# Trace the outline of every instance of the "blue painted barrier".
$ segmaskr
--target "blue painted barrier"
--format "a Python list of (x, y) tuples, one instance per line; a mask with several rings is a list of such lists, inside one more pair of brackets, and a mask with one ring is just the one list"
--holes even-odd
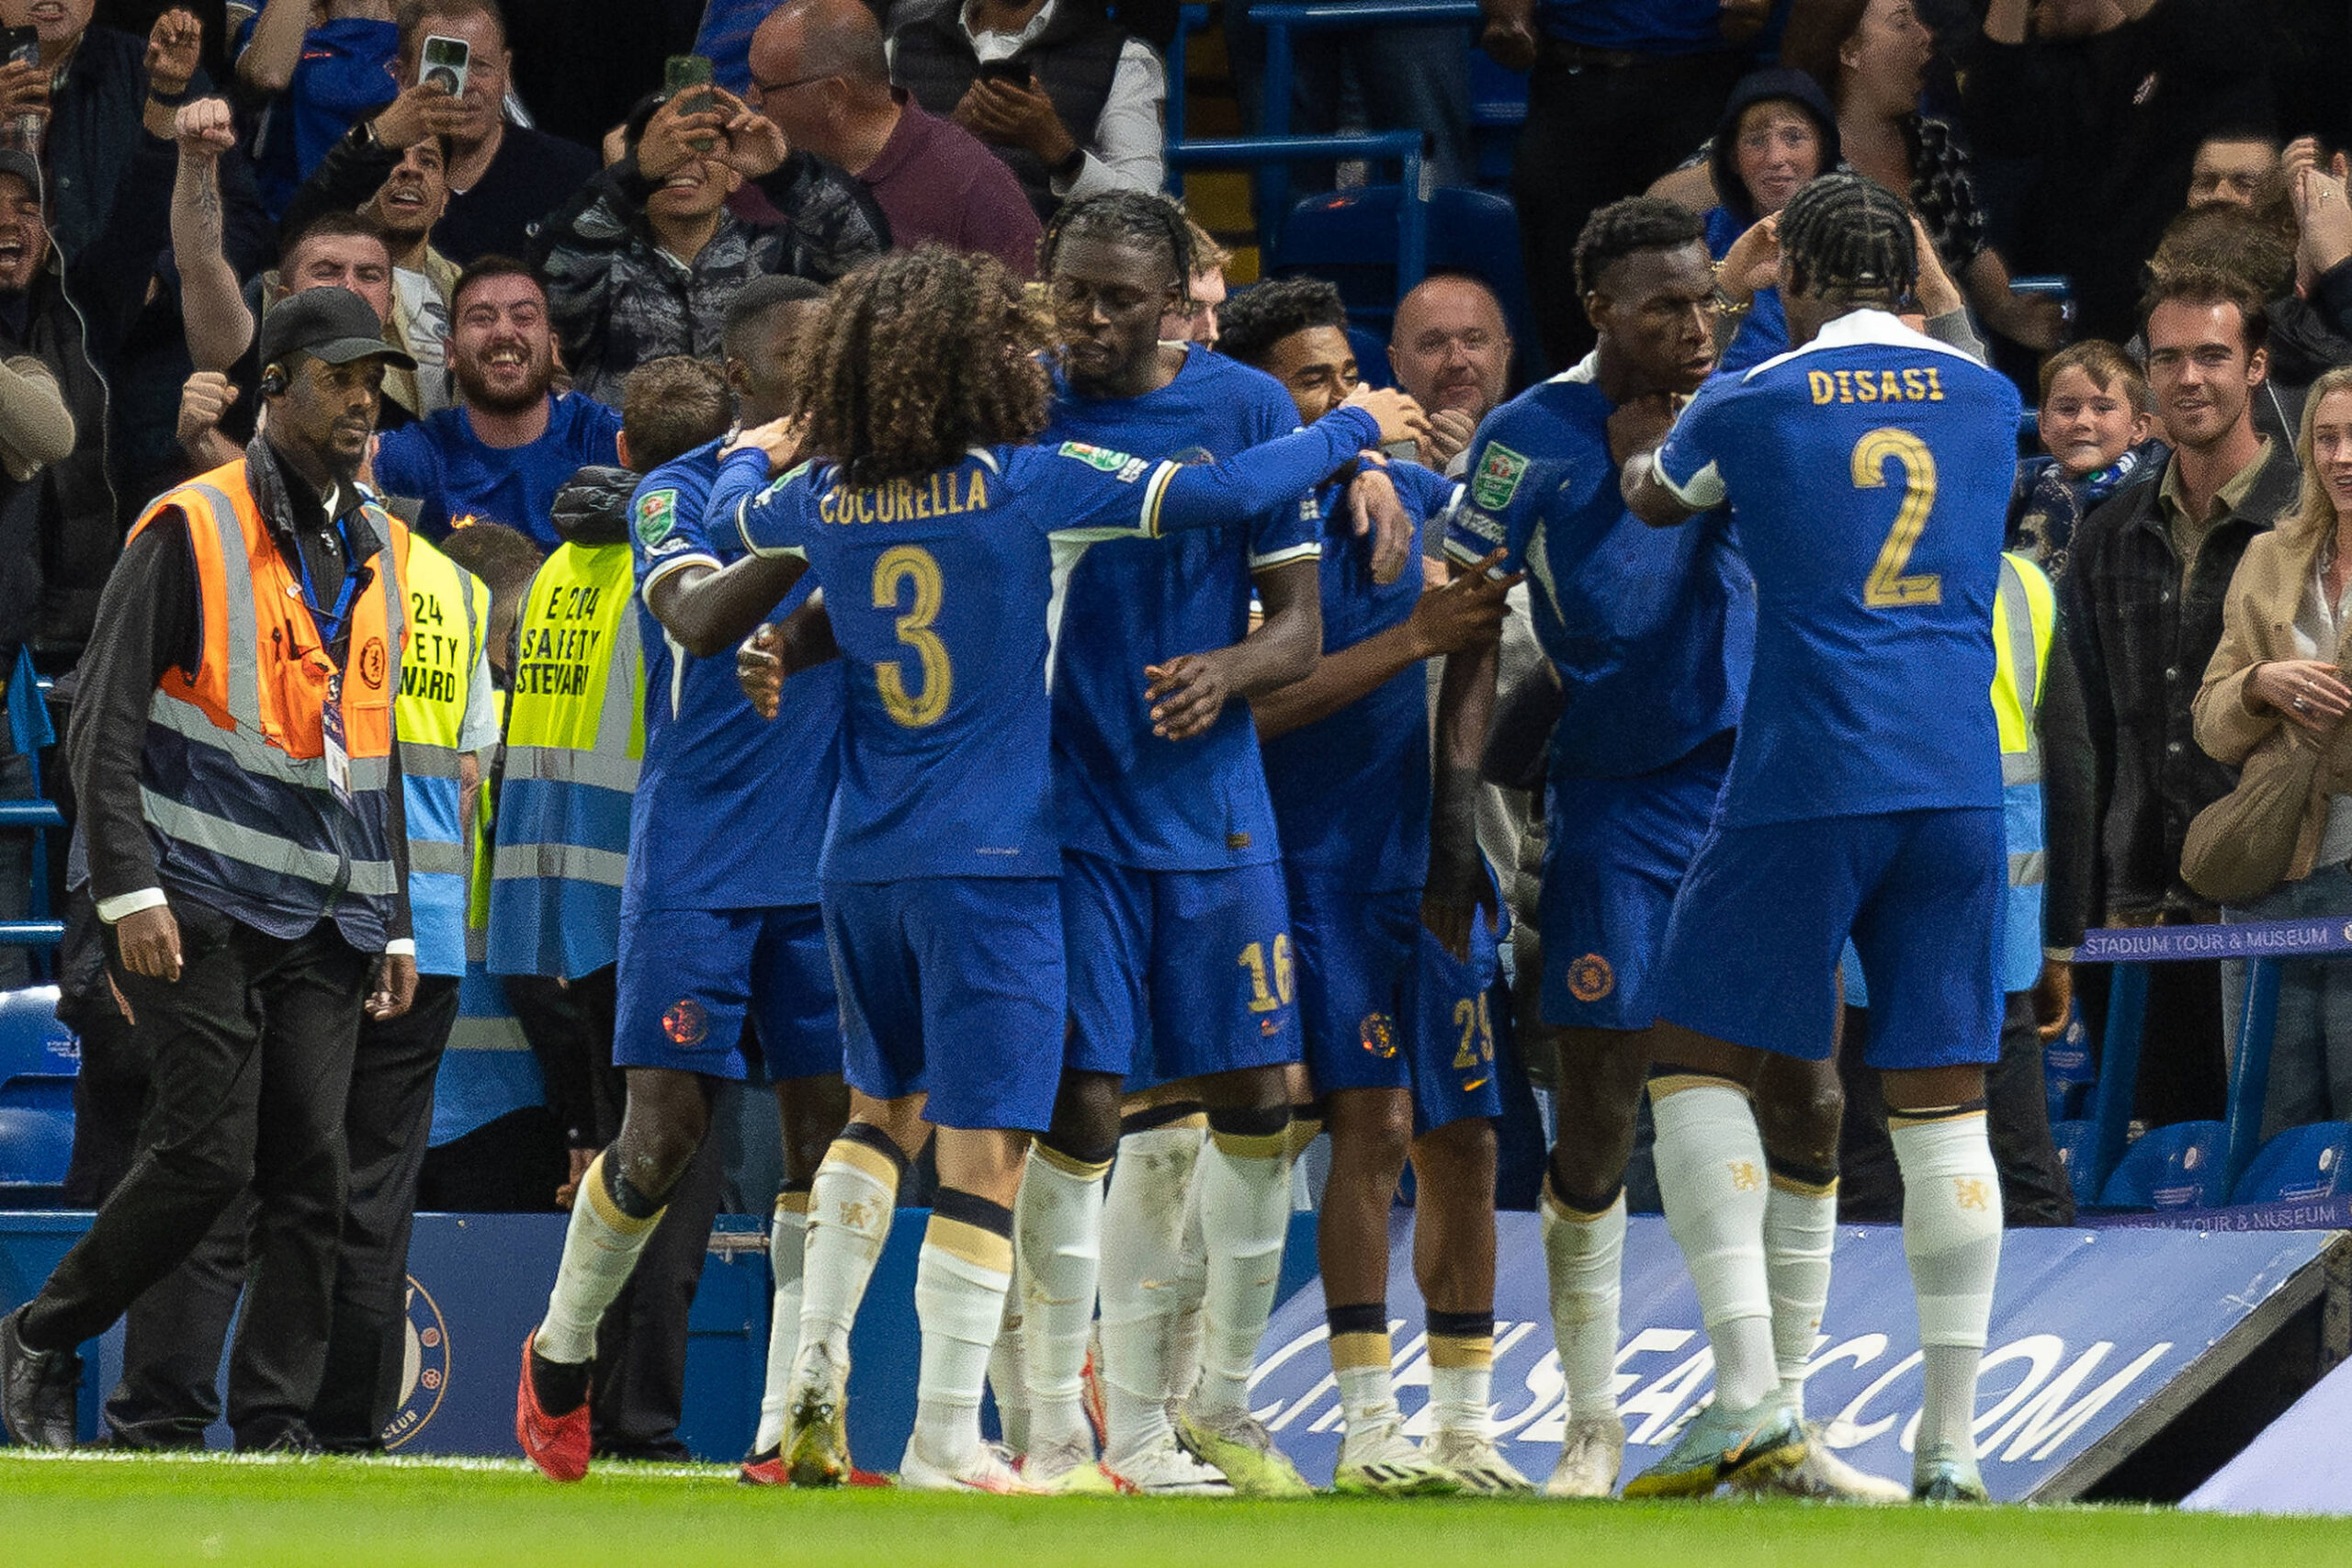
[(2257, 1154), (2278, 1003), (2278, 959), (2352, 955), (2352, 919), (2316, 919), (2103, 929), (2087, 931), (2075, 956), (2077, 964), (2106, 963), (2114, 966), (2093, 1114), (2092, 1168), (2076, 1184), (2076, 1192), (2101, 1190), (2123, 1156), (2134, 1095), (2146, 1010), (2149, 964), (2232, 959), (2247, 960), (2243, 1012), (2231, 1066), (2221, 1192), (2233, 1190)]
[[(1257, 168), (1262, 180), (1268, 168), (1280, 167), (1292, 158), (1357, 159), (1396, 162), (1400, 166), (1396, 285), (1399, 299), (1421, 280), (1426, 270), (1428, 204), (1420, 196), (1422, 156), (1419, 131), (1392, 131), (1379, 133), (1319, 137), (1273, 136), (1170, 143), (1167, 153), (1171, 180), (1182, 168), (1199, 165), (1244, 165)], [(1279, 231), (1261, 236), (1269, 254), (1279, 243)]]

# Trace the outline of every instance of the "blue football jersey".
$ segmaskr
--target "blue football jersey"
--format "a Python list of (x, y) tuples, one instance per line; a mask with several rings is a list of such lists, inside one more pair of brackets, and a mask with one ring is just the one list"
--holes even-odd
[(1568, 706), (1552, 739), (1551, 775), (1561, 780), (1633, 777), (1666, 766), (1738, 723), (1755, 644), (1755, 588), (1720, 513), (1672, 530), (1652, 529), (1624, 510), (1606, 425), (1615, 406), (1594, 381), (1594, 358), (1497, 408), (1482, 423), (1474, 445), (1464, 496), (1450, 521), (1447, 551), (1453, 560), (1468, 566), (1502, 547), (1509, 570), (1528, 572), (1533, 631), (1561, 677)]
[(1988, 692), (1996, 665), (1990, 633), (2021, 401), (2007, 379), (1879, 311), (1863, 310), (1831, 321), (1812, 342), (1742, 375), (1712, 379), (1684, 410), (1658, 456), (1659, 479), (1693, 507), (1732, 502), (1759, 600), (1756, 663), (1720, 818), (1732, 826), (1949, 807), (1997, 807), (2003, 803), (1998, 743)]
[(820, 587), (848, 669), (837, 786), (819, 874), (829, 882), (883, 882), (920, 876), (1058, 876), (1061, 843), (1053, 810), (1046, 668), (1049, 616), (1069, 557), (1102, 540), (1147, 541), (1162, 531), (1212, 529), (1306, 491), (1350, 454), (1376, 438), (1376, 423), (1360, 410), (1344, 410), (1246, 462), (1205, 468), (1148, 460), (1079, 442), (976, 450), (956, 467), (916, 479), (854, 486), (829, 465), (805, 465), (765, 487), (765, 457), (752, 451), (725, 461), (707, 506), (713, 520), (730, 516), (749, 549), (806, 559)]
[[(842, 707), (843, 667), (833, 661), (786, 680), (776, 719), (764, 722), (743, 696), (730, 654), (695, 659), (672, 641), (646, 605), (653, 583), (689, 564), (720, 568), (741, 554), (741, 541), (706, 527), (705, 506), (719, 467), (716, 441), (657, 468), (641, 481), (631, 502), (631, 534), (646, 682), (645, 747), (639, 783), (632, 804), (628, 863), (623, 891), (623, 913), (660, 909), (725, 910), (817, 903), (817, 862), (837, 776), (835, 750)], [(815, 586), (806, 581), (778, 607), (778, 617), (799, 606)]]
[[(1342, 879), (1352, 889), (1365, 893), (1421, 887), (1428, 863), (1430, 775), (1427, 676), (1418, 662), (1356, 702), (1323, 718), (1263, 742), (1264, 768), (1286, 865), (1295, 870)], [(1329, 656), (1405, 623), (1422, 592), (1424, 579), (1418, 558), (1392, 584), (1376, 583), (1347, 517), (1344, 486), (1326, 486), (1314, 497), (1325, 544), (1318, 572), (1325, 654)], [(1418, 558), (1426, 524), (1443, 515), (1458, 487), (1419, 465), (1399, 462), (1387, 469), (1413, 522)]]
[[(1069, 570), (1053, 649), (1053, 739), (1058, 814), (1066, 845), (1118, 863), (1147, 869), (1198, 871), (1274, 861), (1280, 854), (1254, 726), (1246, 703), (1229, 702), (1207, 733), (1177, 742), (1153, 735), (1144, 667), (1238, 643), (1248, 632), (1252, 572), (1319, 552), (1319, 525), (1306, 515), (1306, 486), (1291, 502), (1248, 524), (1211, 529), (1163, 545), (1116, 543), (1094, 546)], [(1237, 361), (1195, 348), (1169, 385), (1134, 400), (1088, 400), (1059, 385), (1046, 440), (1072, 440), (1184, 463), (1219, 459), (1297, 428), (1296, 406), (1274, 379)]]

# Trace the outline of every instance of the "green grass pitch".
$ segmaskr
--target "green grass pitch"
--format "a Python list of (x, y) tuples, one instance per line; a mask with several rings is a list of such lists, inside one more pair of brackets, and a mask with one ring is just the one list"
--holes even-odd
[(729, 1468), (605, 1466), (571, 1488), (549, 1484), (518, 1462), (250, 1461), (91, 1457), (0, 1460), (0, 1563), (396, 1564), (586, 1568), (588, 1564), (781, 1563), (796, 1568), (1038, 1568), (1057, 1564), (1152, 1564), (1176, 1568), (1608, 1568), (1620, 1563), (1699, 1568), (1999, 1568), (2314, 1563), (2344, 1560), (2342, 1521), (2226, 1517), (2141, 1508), (1857, 1509), (1762, 1503), (1659, 1505), (1319, 1500), (1290, 1504), (1126, 1499), (979, 1499), (875, 1492), (806, 1494), (741, 1487)]

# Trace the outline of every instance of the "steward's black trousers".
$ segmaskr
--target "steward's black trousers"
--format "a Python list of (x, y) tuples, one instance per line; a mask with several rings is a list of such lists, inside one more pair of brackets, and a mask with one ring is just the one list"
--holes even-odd
[(175, 983), (130, 974), (109, 932), (109, 967), (151, 1051), (153, 1080), (134, 1163), (29, 1308), (22, 1330), (35, 1348), (68, 1348), (105, 1332), (147, 1291), (178, 1267), (249, 1188), (262, 1200), (253, 1244), (252, 1287), (238, 1330), (238, 1359), (252, 1370), (239, 1434), (241, 1446), (264, 1447), (303, 1423), (322, 1372), (346, 1183), (343, 1120), (371, 956), (355, 951), (328, 921), (294, 939), (274, 938), (185, 897), (171, 906), (180, 931), (184, 972)]

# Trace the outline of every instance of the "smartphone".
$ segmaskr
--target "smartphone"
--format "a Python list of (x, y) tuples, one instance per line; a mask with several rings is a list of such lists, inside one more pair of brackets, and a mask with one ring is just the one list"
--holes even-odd
[(31, 27), (0, 28), (0, 59), (12, 63), (39, 64), (40, 47), (38, 30)]
[(664, 75), (665, 94), (674, 96), (683, 91), (698, 88), (707, 90), (694, 93), (682, 103), (680, 112), (689, 114), (711, 113), (718, 107), (715, 96), (707, 90), (714, 79), (713, 62), (707, 57), (693, 54), (669, 56), (665, 62)]
[(420, 81), (437, 84), (445, 87), (452, 97), (463, 96), (469, 67), (469, 45), (462, 39), (430, 34), (423, 41), (420, 57)]
[(999, 80), (1025, 90), (1030, 85), (1032, 73), (1026, 65), (1011, 61), (996, 61), (982, 63), (978, 67), (977, 77), (981, 80)]
[(1380, 443), (1380, 449), (1383, 454), (1393, 460), (1419, 461), (1419, 448), (1417, 441), (1410, 439), (1403, 439)]

